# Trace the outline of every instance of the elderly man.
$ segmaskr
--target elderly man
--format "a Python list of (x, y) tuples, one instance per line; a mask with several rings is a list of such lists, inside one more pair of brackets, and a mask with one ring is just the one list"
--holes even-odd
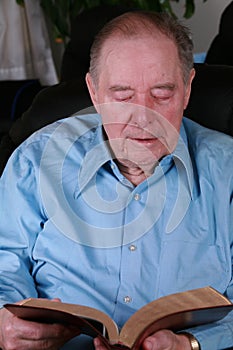
[[(164, 295), (210, 285), (229, 297), (233, 298), (232, 285), (232, 152), (233, 140), (225, 135), (208, 130), (182, 117), (188, 101), (193, 77), (192, 44), (188, 30), (167, 15), (136, 11), (124, 14), (108, 23), (97, 36), (92, 46), (90, 66), (86, 79), (91, 98), (98, 113), (75, 116), (52, 124), (31, 136), (12, 155), (1, 178), (0, 193), (1, 201), (0, 216), (1, 257), (0, 273), (1, 303), (15, 302), (28, 297), (47, 298), (96, 307), (109, 314), (120, 327), (138, 309), (147, 303)], [(57, 324), (42, 324), (18, 319), (2, 308), (0, 314), (0, 348), (5, 349), (89, 349), (93, 340), (77, 334), (77, 330)], [(189, 350), (193, 349), (212, 350), (223, 349), (233, 346), (233, 315), (219, 322), (186, 330), (185, 334), (162, 330), (146, 338), (142, 345), (142, 350)], [(99, 339), (94, 339), (95, 350), (106, 349)]]

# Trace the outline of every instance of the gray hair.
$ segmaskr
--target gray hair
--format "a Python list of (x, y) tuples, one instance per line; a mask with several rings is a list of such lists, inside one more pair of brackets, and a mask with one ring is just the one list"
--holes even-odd
[(90, 52), (90, 63), (89, 72), (95, 84), (98, 82), (98, 68), (100, 64), (102, 48), (107, 40), (113, 36), (119, 36), (127, 38), (138, 37), (143, 34), (146, 33), (153, 36), (155, 32), (159, 32), (165, 35), (173, 41), (177, 48), (180, 61), (180, 66), (183, 76), (184, 84), (188, 81), (190, 71), (193, 67), (193, 43), (189, 29), (171, 16), (166, 13), (160, 13), (148, 11), (139, 11), (135, 11), (127, 12), (113, 19), (104, 26), (96, 36), (92, 45)]

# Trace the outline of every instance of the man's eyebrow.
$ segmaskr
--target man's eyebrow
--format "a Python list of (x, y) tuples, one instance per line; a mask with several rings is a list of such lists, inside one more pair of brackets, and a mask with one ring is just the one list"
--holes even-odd
[[(152, 86), (150, 90), (158, 89), (163, 90), (163, 89), (168, 90), (174, 90), (175, 86), (175, 84), (171, 83), (160, 83), (162, 84), (157, 84), (153, 86)], [(110, 87), (109, 90), (114, 92), (117, 91), (131, 91), (135, 90), (130, 86), (128, 85), (114, 85)]]
[(156, 89), (161, 89), (174, 90), (175, 86), (175, 84), (173, 83), (160, 83), (162, 84), (157, 84), (152, 87), (151, 90)]
[(113, 86), (112, 86), (108, 89), (111, 91), (125, 91), (129, 90), (133, 91), (133, 88), (129, 86), (115, 85)]

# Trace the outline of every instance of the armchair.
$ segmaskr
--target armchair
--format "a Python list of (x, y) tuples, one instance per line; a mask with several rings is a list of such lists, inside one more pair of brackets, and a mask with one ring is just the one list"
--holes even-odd
[(196, 75), (193, 81), (191, 94), (188, 106), (184, 113), (185, 116), (208, 128), (223, 132), (232, 136), (233, 136), (233, 66), (221, 65), (213, 65), (203, 64), (195, 64)]
[[(37, 94), (28, 110), (22, 114), (22, 116), (15, 121), (7, 134), (2, 139), (0, 145), (0, 176), (10, 155), (16, 147), (28, 137), (31, 133), (44, 126), (58, 119), (70, 116), (72, 114), (90, 106), (91, 102), (84, 80), (84, 75), (82, 77), (57, 84), (43, 89)], [(189, 103), (184, 113), (185, 116), (195, 121), (204, 126), (233, 136), (233, 66), (224, 66), (201, 64), (195, 64), (196, 74), (193, 85)]]

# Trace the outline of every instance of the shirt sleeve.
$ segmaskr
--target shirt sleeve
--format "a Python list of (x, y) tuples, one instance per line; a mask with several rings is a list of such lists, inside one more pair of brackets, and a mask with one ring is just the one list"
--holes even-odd
[[(199, 342), (202, 350), (214, 350), (233, 349), (233, 310), (223, 319), (217, 322), (205, 325), (192, 328), (185, 331), (189, 332), (195, 336)], [(229, 190), (229, 214), (228, 218), (229, 236), (230, 247), (232, 260), (233, 260), (233, 206), (233, 190)], [(233, 303), (233, 282), (232, 277), (227, 288), (225, 294)], [(216, 276), (216, 278), (221, 278), (221, 276)], [(233, 188), (233, 184), (231, 184), (231, 188)], [(233, 177), (230, 181), (233, 182)]]
[(35, 163), (24, 155), (21, 149), (17, 149), (13, 154), (8, 163), (0, 180), (0, 243), (0, 304), (2, 305), (7, 302), (14, 302), (29, 297), (37, 297), (37, 293), (33, 277), (31, 273), (33, 269), (33, 247), (37, 236), (43, 226), (44, 218), (40, 205), (39, 195), (37, 187), (38, 177), (35, 171)]

